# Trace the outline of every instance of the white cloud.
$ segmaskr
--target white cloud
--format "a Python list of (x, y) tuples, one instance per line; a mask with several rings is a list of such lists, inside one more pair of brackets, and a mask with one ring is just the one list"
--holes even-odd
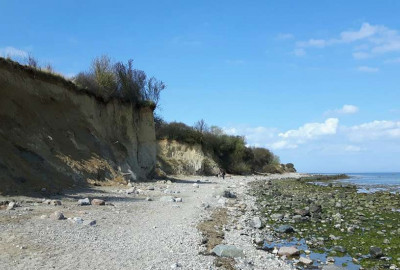
[(361, 72), (371, 73), (375, 73), (379, 71), (379, 69), (377, 68), (366, 66), (361, 66), (357, 67), (357, 70)]
[(22, 50), (9, 46), (8, 47), (0, 48), (0, 55), (4, 56), (5, 57), (18, 57), (23, 58), (28, 56), (28, 54), (26, 51)]
[(286, 40), (293, 39), (294, 37), (294, 35), (290, 33), (281, 33), (277, 35), (276, 39), (281, 40)]
[(385, 63), (400, 63), (400, 56), (399, 58), (391, 59), (385, 61)]
[(293, 52), (294, 55), (299, 57), (307, 55), (306, 54), (306, 53), (304, 49), (302, 48), (296, 48)]
[(343, 105), (343, 107), (338, 109), (330, 110), (326, 112), (325, 111), (325, 115), (329, 115), (344, 114), (354, 114), (358, 112), (359, 110), (359, 108), (357, 106), (353, 105)]
[(287, 139), (296, 139), (298, 143), (305, 142), (303, 141), (314, 139), (321, 136), (328, 135), (336, 134), (339, 121), (337, 118), (328, 118), (325, 122), (321, 123), (308, 123), (302, 126), (295, 130), (290, 130), (283, 133), (279, 133), (279, 137)]
[(351, 145), (347, 145), (346, 147), (345, 145), (344, 151), (349, 152), (359, 152), (363, 150), (364, 149), (359, 146)]
[(350, 127), (344, 127), (344, 131), (350, 139), (355, 141), (372, 140), (383, 138), (390, 139), (400, 139), (400, 121), (375, 120), (375, 121), (370, 122)]
[(320, 39), (312, 38), (306, 41), (300, 41), (296, 43), (296, 48), (309, 48), (313, 47), (318, 48), (323, 48), (329, 46), (341, 44), (348, 44), (355, 43), (355, 49), (357, 51), (352, 54), (355, 59), (363, 59), (390, 52), (400, 51), (400, 36), (397, 30), (390, 29), (382, 25), (372, 25), (366, 22), (361, 25), (360, 29), (355, 31), (353, 30), (344, 31), (340, 33), (338, 38)]
[(281, 149), (295, 149), (299, 146), (296, 144), (292, 144), (287, 141), (283, 140), (282, 140), (275, 142), (268, 145), (271, 148), (276, 150)]

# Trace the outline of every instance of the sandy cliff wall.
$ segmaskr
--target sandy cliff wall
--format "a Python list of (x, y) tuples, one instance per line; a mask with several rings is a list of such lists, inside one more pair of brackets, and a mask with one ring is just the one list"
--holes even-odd
[(205, 154), (202, 150), (201, 145), (190, 145), (182, 143), (176, 141), (164, 140), (159, 140), (158, 143), (157, 153), (158, 165), (165, 173), (170, 174), (180, 175), (211, 174), (216, 174), (219, 172), (219, 168), (213, 159)]
[(122, 173), (132, 171), (135, 178), (146, 178), (154, 169), (156, 162), (156, 144), (154, 128), (153, 113), (152, 108), (136, 108), (129, 104), (114, 100), (104, 102), (84, 93), (77, 91), (73, 85), (62, 79), (36, 72), (3, 60), (0, 64), (0, 193), (11, 193), (29, 191), (43, 187), (51, 191), (56, 191), (75, 184), (83, 184), (89, 180), (93, 181), (111, 179), (122, 179)]

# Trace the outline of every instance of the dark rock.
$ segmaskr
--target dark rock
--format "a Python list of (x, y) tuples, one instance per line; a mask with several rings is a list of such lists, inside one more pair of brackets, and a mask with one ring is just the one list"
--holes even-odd
[(370, 252), (371, 258), (379, 258), (383, 256), (384, 255), (382, 250), (381, 248), (372, 246), (371, 248), (370, 246)]
[(283, 225), (279, 226), (280, 227), (273, 229), (277, 232), (284, 233), (290, 233), (295, 232), (294, 228), (292, 226), (288, 225)]

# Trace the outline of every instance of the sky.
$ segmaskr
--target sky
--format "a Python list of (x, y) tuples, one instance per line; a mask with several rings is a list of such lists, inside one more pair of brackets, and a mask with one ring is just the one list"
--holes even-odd
[(333, 1), (283, 1), (196, 1), (180, 0), (138, 1), (10, 1), (0, 0), (0, 54), (23, 62), (29, 54), (38, 59), (41, 65), (51, 64), (55, 70), (69, 77), (88, 69), (93, 58), (106, 54), (116, 61), (134, 60), (135, 67), (165, 82), (168, 88), (162, 93), (159, 113), (166, 121), (177, 121), (191, 125), (203, 118), (207, 124), (222, 127), (227, 134), (245, 136), (248, 145), (266, 147), (278, 155), (283, 163), (293, 162), (300, 172), (383, 172), (400, 171), (400, 1), (393, 0)]

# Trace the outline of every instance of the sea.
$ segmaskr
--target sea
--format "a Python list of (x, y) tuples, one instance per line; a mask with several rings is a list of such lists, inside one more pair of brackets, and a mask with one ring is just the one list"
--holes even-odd
[(345, 174), (351, 177), (348, 179), (340, 179), (335, 181), (339, 182), (348, 183), (356, 185), (358, 188), (358, 192), (363, 193), (368, 193), (380, 191), (387, 191), (395, 193), (400, 193), (400, 172), (392, 172), (390, 173), (347, 173)]

